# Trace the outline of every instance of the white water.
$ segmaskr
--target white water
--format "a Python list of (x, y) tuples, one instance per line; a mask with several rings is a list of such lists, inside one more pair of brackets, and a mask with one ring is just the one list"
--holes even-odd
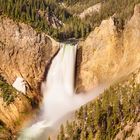
[(48, 75), (46, 78), (46, 82), (42, 83), (43, 101), (42, 109), (39, 117), (37, 122), (32, 125), (24, 130), (18, 140), (47, 140), (47, 136), (56, 134), (59, 127), (60, 127), (61, 123), (64, 123), (67, 119), (71, 119), (71, 116), (72, 118), (74, 113), (73, 113), (76, 109), (80, 108), (80, 106), (85, 104), (91, 100), (99, 95), (99, 93), (103, 91), (104, 87), (102, 86), (101, 88), (99, 87), (93, 92), (85, 94), (75, 94), (74, 91), (74, 76), (75, 66), (76, 52), (77, 46), (67, 45), (63, 45), (58, 53), (52, 62), (51, 66), (49, 70)]

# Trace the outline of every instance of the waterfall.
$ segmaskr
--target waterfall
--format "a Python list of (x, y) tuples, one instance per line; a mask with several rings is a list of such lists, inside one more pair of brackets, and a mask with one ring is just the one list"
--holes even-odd
[(57, 94), (57, 95), (62, 93), (57, 93), (55, 92), (61, 91), (66, 93), (67, 94), (72, 95), (74, 92), (74, 75), (75, 67), (76, 49), (78, 47), (70, 45), (64, 45), (63, 43), (63, 45), (56, 57), (54, 59), (52, 63), (46, 79), (47, 82), (45, 86), (48, 87), (47, 92), (50, 94), (48, 95)]
[(99, 92), (101, 92), (103, 88), (100, 88), (96, 89), (94, 93), (80, 94), (75, 94), (74, 89), (74, 79), (76, 54), (77, 46), (65, 44), (63, 44), (55, 58), (53, 60), (46, 78), (46, 81), (42, 83), (43, 100), (41, 112), (37, 122), (33, 124), (29, 127), (25, 128), (21, 134), (18, 140), (47, 140), (47, 136), (55, 134), (62, 123), (63, 123), (68, 119), (73, 116), (73, 112), (81, 106), (88, 102), (97, 96)]

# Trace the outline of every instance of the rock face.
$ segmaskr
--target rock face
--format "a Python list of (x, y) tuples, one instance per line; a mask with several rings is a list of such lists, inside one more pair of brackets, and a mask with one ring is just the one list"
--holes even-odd
[[(12, 20), (5, 17), (0, 17), (0, 73), (9, 84), (13, 84), (15, 80), (19, 77), (22, 77), (26, 82), (28, 86), (28, 97), (32, 98), (38, 96), (39, 92), (40, 92), (38, 89), (39, 83), (43, 77), (43, 75), (46, 69), (45, 68), (50, 62), (51, 59), (58, 50), (59, 48), (59, 43), (58, 43), (44, 33), (38, 33), (35, 31), (30, 27), (22, 23), (16, 23)], [(12, 136), (15, 132), (18, 126), (25, 118), (26, 115), (26, 119), (29, 113), (32, 109), (31, 105), (32, 103), (32, 107), (35, 101), (32, 99), (33, 102), (28, 98), (20, 93), (19, 93), (17, 98), (16, 96), (15, 101), (8, 105), (6, 105), (1, 96), (0, 99), (0, 126), (3, 125), (10, 130), (10, 132), (4, 131), (0, 133), (0, 139), (12, 139), (14, 139), (9, 136)], [(0, 96), (1, 94), (1, 88), (0, 90)]]
[[(100, 26), (95, 29), (87, 38), (85, 41), (80, 43), (77, 54), (76, 75), (76, 88), (77, 92), (85, 91), (89, 90), (93, 88), (97, 85), (103, 83), (107, 83), (114, 82), (122, 77), (127, 75), (139, 67), (140, 67), (140, 5), (136, 5), (133, 16), (124, 27), (120, 29), (116, 24), (113, 17), (109, 19), (102, 22)], [(22, 23), (16, 23), (12, 20), (5, 17), (0, 17), (0, 74), (6, 79), (9, 84), (11, 84), (15, 81), (17, 77), (21, 77), (27, 82), (29, 86), (35, 94), (38, 94), (38, 82), (40, 82), (44, 72), (48, 70), (46, 67), (50, 62), (50, 61), (59, 49), (59, 43), (55, 41), (44, 33), (38, 33), (28, 26)], [(5, 108), (0, 97), (0, 120), (4, 120), (5, 124), (6, 123), (11, 125), (7, 126), (12, 128), (15, 121), (19, 116), (18, 112), (25, 109), (30, 107), (28, 102), (25, 97), (20, 97), (14, 103), (9, 106)]]
[(134, 14), (130, 20), (129, 20), (125, 26), (120, 29), (119, 28), (115, 23), (115, 21), (113, 17), (107, 20), (104, 20), (99, 27), (95, 28), (95, 29), (87, 38), (84, 42), (80, 43), (80, 45), (77, 58), (78, 63), (77, 64), (77, 69), (76, 88), (78, 92), (82, 91), (86, 91), (103, 82), (112, 82), (128, 74), (140, 66), (140, 25), (140, 5), (137, 5), (134, 10)]
[[(135, 69), (140, 66), (140, 48), (139, 46), (140, 42), (139, 37), (140, 39), (140, 5), (136, 5), (134, 12), (134, 15), (122, 29), (118, 30), (119, 27), (117, 26), (113, 17), (107, 20), (104, 20), (99, 27), (95, 28), (95, 29), (87, 38), (84, 42), (80, 43), (77, 56), (76, 81), (76, 88), (78, 92), (82, 91), (86, 91), (91, 89), (98, 84), (106, 82), (111, 82), (116, 80), (119, 78), (128, 74)], [(38, 33), (28, 26), (22, 23), (16, 23), (11, 20), (1, 16), (0, 21), (0, 63), (1, 65), (0, 72), (11, 85), (17, 77), (22, 77), (26, 80), (30, 87), (36, 90), (39, 82), (44, 72), (46, 66), (57, 51), (59, 47), (58, 43), (48, 36), (43, 33)]]
[(8, 83), (12, 84), (15, 80), (17, 77), (21, 77), (25, 80), (26, 80), (30, 87), (36, 90), (39, 82), (45, 69), (45, 67), (48, 63), (53, 55), (57, 52), (58, 48), (58, 43), (44, 33), (38, 33), (35, 31), (30, 27), (22, 23), (16, 23), (11, 20), (4, 17), (0, 17), (0, 63), (1, 67), (0, 68), (0, 72), (8, 82)]
[(79, 16), (82, 20), (84, 18), (88, 15), (91, 15), (95, 12), (99, 12), (101, 8), (101, 3), (98, 3), (94, 5), (83, 11)]
[(14, 131), (17, 126), (18, 125), (22, 122), (23, 118), (23, 116), (27, 113), (28, 113), (29, 110), (31, 110), (31, 105), (30, 107), (29, 100), (27, 98), (22, 95), (21, 97), (21, 95), (17, 97), (16, 98), (14, 102), (9, 104), (10, 105), (6, 105), (6, 103), (2, 100), (4, 99), (0, 98), (0, 122), (3, 122), (4, 123), (4, 127), (5, 125), (8, 129)]
[[(132, 123), (134, 122), (128, 122), (130, 123), (126, 125), (122, 131), (121, 129), (115, 137), (114, 140), (123, 140), (121, 139), (129, 140), (133, 140), (131, 139), (135, 140), (138, 140), (140, 136), (140, 132), (139, 134), (140, 130), (140, 122), (136, 122)], [(128, 133), (128, 137), (127, 135)]]
[(28, 98), (23, 94), (14, 89), (13, 87), (0, 79), (0, 139), (6, 139), (4, 140), (10, 139), (15, 134), (17, 130), (24, 121), (25, 117), (27, 118), (27, 117), (29, 113), (32, 109), (34, 101), (33, 100)]

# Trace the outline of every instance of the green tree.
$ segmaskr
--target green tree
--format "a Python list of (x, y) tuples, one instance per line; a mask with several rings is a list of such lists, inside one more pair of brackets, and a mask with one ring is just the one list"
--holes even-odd
[(80, 140), (86, 140), (85, 131), (83, 129), (80, 136)]
[(93, 140), (94, 136), (93, 138), (93, 134), (92, 130), (90, 130), (87, 140)]
[(60, 128), (60, 132), (59, 139), (61, 140), (65, 140), (64, 127), (62, 124)]

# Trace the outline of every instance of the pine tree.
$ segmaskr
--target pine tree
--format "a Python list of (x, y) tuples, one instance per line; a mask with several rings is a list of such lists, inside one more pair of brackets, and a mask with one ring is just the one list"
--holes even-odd
[(60, 138), (59, 136), (60, 140), (65, 140), (64, 127), (65, 126), (61, 125), (60, 130)]
[(92, 130), (90, 130), (87, 140), (93, 140), (94, 136), (93, 138), (93, 134)]
[(86, 140), (85, 133), (85, 131), (83, 129), (80, 136), (80, 140)]
[(73, 129), (71, 123), (70, 124), (67, 120), (66, 127), (66, 131), (69, 137), (71, 137), (71, 136), (73, 133)]

